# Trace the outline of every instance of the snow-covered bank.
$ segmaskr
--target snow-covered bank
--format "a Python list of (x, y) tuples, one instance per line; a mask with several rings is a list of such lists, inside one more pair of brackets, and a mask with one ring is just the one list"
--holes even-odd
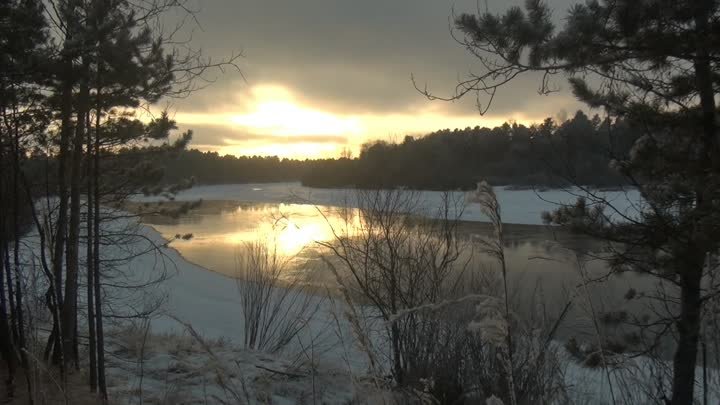
[[(342, 304), (325, 301), (305, 332), (287, 351), (271, 355), (241, 349), (243, 326), (237, 281), (188, 262), (176, 251), (166, 246), (166, 242), (158, 232), (131, 219), (121, 218), (108, 225), (108, 238), (103, 249), (103, 260), (112, 260), (115, 273), (127, 276), (131, 284), (162, 278), (161, 282), (138, 292), (114, 289), (115, 280), (105, 286), (106, 293), (114, 299), (115, 310), (122, 311), (123, 307), (163, 297), (164, 303), (153, 317), (142, 360), (138, 353), (145, 336), (140, 333), (125, 333), (122, 323), (109, 333), (108, 351), (112, 354), (109, 371), (111, 392), (129, 399), (123, 403), (137, 403), (137, 394), (148, 400), (144, 403), (175, 403), (223, 403), (214, 397), (226, 394), (217, 383), (221, 374), (243, 394), (246, 390), (251, 399), (229, 403), (274, 403), (279, 404), (308, 403), (345, 404), (359, 397), (369, 404), (380, 402), (384, 393), (372, 391), (364, 354), (350, 332), (344, 317)], [(591, 405), (612, 403), (610, 390), (603, 370), (582, 368), (568, 357), (562, 361), (563, 377), (571, 402)], [(644, 387), (636, 374), (613, 372), (615, 383), (634, 384), (639, 393)], [(195, 338), (187, 335), (185, 327), (176, 318), (194, 328), (209, 345), (210, 351)], [(31, 237), (26, 246), (32, 246)]]
[[(165, 404), (184, 403), (188, 404), (225, 403), (280, 404), (293, 404), (303, 400), (307, 403), (346, 404), (355, 399), (356, 389), (374, 392), (362, 379), (366, 372), (362, 355), (355, 350), (340, 311), (334, 308), (334, 303), (312, 295), (320, 309), (309, 318), (307, 326), (281, 353), (264, 353), (243, 349), (243, 319), (237, 281), (188, 262), (156, 231), (124, 213), (107, 211), (107, 215), (116, 217), (104, 223), (101, 253), (105, 315), (108, 387), (115, 404), (145, 403)], [(23, 239), (21, 256), (28, 269), (28, 304), (36, 324), (45, 329), (49, 321), (44, 308), (44, 294), (48, 286), (39, 266), (42, 253), (38, 233), (31, 233)], [(241, 401), (233, 401), (218, 379), (233, 386), (243, 397)], [(83, 315), (79, 329), (84, 337), (86, 328)], [(81, 311), (86, 307), (83, 294), (78, 298)], [(147, 334), (137, 327), (149, 325)], [(80, 262), (85, 263), (84, 252), (81, 248)], [(188, 334), (188, 324), (197, 335)], [(46, 248), (45, 255), (49, 260), (50, 252)]]
[(245, 350), (231, 340), (200, 338), (189, 333), (180, 334), (156, 332), (153, 328), (146, 334), (145, 329), (132, 328), (119, 331), (108, 344), (110, 356), (108, 373), (113, 403), (120, 404), (262, 404), (276, 404), (321, 403), (331, 405), (353, 403), (369, 405), (375, 403), (373, 397), (378, 398), (383, 392), (359, 381), (354, 384), (346, 373), (324, 366), (313, 365), (312, 361), (296, 362), (283, 357)]
[[(307, 375), (303, 377), (282, 376), (272, 372), (259, 370), (254, 366), (267, 363), (270, 369), (292, 370), (302, 358), (297, 344), (278, 356), (274, 356), (248, 352), (238, 348), (242, 338), (243, 328), (237, 281), (185, 261), (179, 253), (167, 247), (162, 247), (162, 257), (172, 263), (175, 270), (170, 278), (163, 283), (167, 298), (162, 312), (152, 322), (153, 333), (176, 335), (183, 333), (184, 327), (172, 318), (177, 318), (193, 326), (195, 330), (209, 340), (225, 342), (217, 349), (221, 358), (233, 360), (223, 367), (238, 366), (251, 377), (261, 373), (267, 391), (267, 378), (278, 383), (275, 388), (281, 393), (307, 395), (308, 384), (312, 382)], [(351, 391), (358, 390), (357, 381), (367, 379), (367, 364), (364, 353), (359, 348), (343, 316), (343, 308), (335, 308), (342, 303), (324, 302), (306, 332), (301, 338), (306, 346), (313, 340), (317, 383), (325, 387), (323, 401), (328, 404), (345, 403), (352, 396)], [(629, 383), (637, 387), (637, 395), (642, 395), (640, 378), (645, 373), (637, 370), (643, 367), (642, 360), (634, 360), (638, 365), (633, 375), (620, 370), (612, 372), (616, 392), (611, 392), (604, 369), (585, 369), (567, 356), (563, 361), (564, 365), (563, 376), (573, 403), (597, 404), (612, 403), (612, 396), (617, 394), (618, 384)], [(160, 352), (152, 362), (157, 370), (170, 367), (179, 362), (182, 368), (194, 365), (199, 370), (207, 370), (211, 360), (197, 353), (183, 360), (174, 355)], [(157, 254), (148, 254), (137, 256), (127, 263), (128, 267), (139, 272), (151, 271), (157, 262)], [(142, 227), (144, 241), (162, 242), (162, 237), (150, 227)], [(136, 384), (137, 379), (125, 383)], [(370, 389), (368, 384), (361, 389)], [(294, 403), (278, 401), (273, 403)]]
[[(637, 190), (629, 189), (622, 191), (585, 191), (575, 188), (538, 191), (530, 189), (516, 190), (504, 187), (496, 187), (495, 191), (503, 211), (503, 222), (515, 224), (542, 224), (541, 213), (555, 209), (560, 204), (571, 204), (580, 196), (595, 200), (599, 198), (605, 199), (612, 204), (616, 215), (632, 216), (638, 212), (641, 199)], [(198, 186), (182, 191), (176, 195), (175, 200), (179, 201), (212, 200), (228, 200), (255, 203), (302, 203), (327, 206), (347, 206), (354, 207), (354, 189), (322, 189), (305, 187), (298, 183), (259, 183), (257, 184), (237, 184)], [(431, 211), (441, 206), (443, 193), (435, 191), (423, 191), (418, 194), (426, 208)], [(464, 209), (461, 219), (469, 221), (485, 221), (486, 217), (481, 212), (478, 204), (470, 203)], [(137, 196), (135, 200), (139, 202), (156, 201), (158, 197)], [(460, 200), (464, 199), (465, 192), (452, 192)]]
[[(297, 365), (298, 346), (291, 347), (279, 357), (252, 353), (237, 348), (242, 338), (243, 327), (236, 281), (188, 262), (177, 252), (169, 248), (163, 248), (163, 255), (175, 265), (176, 273), (164, 283), (167, 294), (167, 299), (163, 314), (152, 321), (153, 332), (179, 334), (184, 328), (171, 317), (176, 317), (187, 323), (208, 339), (225, 342), (218, 350), (220, 357), (233, 360), (226, 367), (239, 363), (242, 370), (250, 376), (261, 374), (265, 390), (269, 389), (267, 384), (274, 384), (275, 395), (285, 393), (286, 397), (278, 396), (273, 403), (290, 403), (278, 399), (288, 400), (288, 395), (308, 395), (311, 382), (309, 375), (302, 377), (284, 376), (257, 369), (256, 364), (265, 365), (270, 369), (288, 370)], [(365, 354), (360, 349), (344, 318), (342, 303), (325, 301), (309, 326), (307, 333), (302, 338), (307, 346), (314, 338), (317, 386), (324, 386), (322, 400), (317, 403), (338, 404), (345, 403), (354, 396), (353, 392), (359, 389), (370, 390)], [(595, 404), (611, 404), (613, 396), (617, 396), (622, 384), (635, 391), (636, 398), (642, 397), (646, 388), (641, 380), (649, 381), (654, 378), (643, 359), (630, 360), (628, 364), (633, 364), (631, 372), (618, 369), (611, 372), (614, 390), (610, 389), (605, 371), (601, 369), (590, 369), (580, 366), (568, 355), (563, 355), (563, 375), (572, 403)], [(128, 265), (139, 271), (147, 271), (155, 264), (154, 254), (134, 258)], [(202, 370), (207, 369), (202, 356), (191, 356), (181, 364), (194, 364)], [(157, 242), (162, 240), (161, 236), (151, 228), (144, 226), (143, 231), (148, 240)], [(177, 358), (162, 353), (155, 360), (161, 364), (173, 364), (178, 362)], [(720, 398), (720, 392), (711, 389), (712, 404)], [(365, 381), (361, 388), (358, 381)], [(701, 387), (698, 383), (699, 395)]]

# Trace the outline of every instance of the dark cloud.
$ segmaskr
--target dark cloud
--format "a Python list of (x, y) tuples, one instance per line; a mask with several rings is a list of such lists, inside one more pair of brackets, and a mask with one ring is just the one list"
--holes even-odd
[[(217, 83), (185, 100), (177, 100), (176, 105), (181, 110), (213, 112), (219, 103), (229, 103), (250, 86), (265, 83), (274, 83), (286, 86), (311, 105), (336, 113), (411, 113), (419, 110), (431, 103), (414, 89), (410, 79), (411, 73), (423, 85), (440, 95), (450, 95), (459, 79), (481, 68), (451, 36), (449, 25), (452, 14), (476, 10), (477, 4), (485, 5), (475, 0), (353, 0), (204, 0), (199, 3), (202, 11), (197, 15), (203, 29), (193, 34), (194, 43), (215, 59), (242, 49), (245, 55), (241, 64), (248, 83), (232, 72), (219, 78)], [(556, 84), (566, 91), (548, 97), (537, 94), (540, 76), (529, 75), (520, 77), (499, 92), (489, 113), (499, 118), (518, 113), (532, 117), (551, 116), (563, 109), (569, 111), (582, 107), (571, 96), (562, 77), (557, 78)], [(451, 114), (476, 114), (475, 99), (470, 97), (459, 102), (447, 103), (436, 101)], [(513, 5), (522, 5), (523, 0), (488, 0), (491, 11), (501, 12)], [(551, 4), (559, 22), (572, 0), (552, 0)]]

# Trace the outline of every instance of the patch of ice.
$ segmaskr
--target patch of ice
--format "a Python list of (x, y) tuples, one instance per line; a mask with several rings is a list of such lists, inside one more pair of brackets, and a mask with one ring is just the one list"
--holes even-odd
[[(502, 187), (494, 187), (502, 210), (503, 223), (542, 225), (541, 213), (551, 211), (561, 205), (574, 203), (578, 197), (585, 197), (591, 203), (604, 200), (611, 204), (609, 212), (614, 218), (633, 217), (642, 209), (640, 202), (641, 198), (638, 191), (630, 188), (619, 191), (604, 191), (574, 188), (543, 190), (524, 189), (518, 190)], [(325, 206), (344, 207), (356, 207), (354, 195), (355, 189), (322, 189), (305, 187), (298, 183), (257, 183), (255, 184), (233, 184), (198, 186), (182, 191), (175, 196), (175, 201), (218, 200), (225, 200), (254, 203), (301, 203)], [(434, 213), (442, 205), (443, 193), (436, 191), (419, 191), (418, 196), (428, 213)], [(487, 221), (487, 217), (481, 212), (479, 204), (469, 203), (464, 206), (461, 219), (469, 221)], [(157, 201), (160, 197), (150, 196), (136, 196), (135, 200), (139, 202)], [(465, 199), (466, 192), (454, 191), (451, 196), (461, 202)]]

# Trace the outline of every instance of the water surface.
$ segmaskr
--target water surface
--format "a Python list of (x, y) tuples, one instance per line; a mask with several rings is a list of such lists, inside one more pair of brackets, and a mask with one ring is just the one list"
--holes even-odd
[[(238, 258), (243, 255), (248, 244), (257, 242), (268, 245), (294, 271), (320, 265), (318, 256), (330, 253), (317, 242), (331, 242), (357, 224), (360, 219), (357, 210), (305, 204), (281, 203), (244, 203), (233, 201), (205, 201), (201, 207), (178, 218), (152, 216), (144, 218), (144, 222), (154, 227), (188, 260), (210, 270), (234, 277), (238, 275)], [(515, 287), (512, 292), (522, 298), (528, 298), (534, 294), (543, 294), (546, 300), (561, 302), (574, 294), (583, 293), (576, 288), (585, 279), (601, 276), (607, 272), (605, 262), (590, 258), (602, 254), (605, 246), (601, 242), (567, 233), (556, 228), (533, 225), (509, 225), (505, 226), (505, 253), (508, 267)], [(473, 255), (469, 266), (474, 271), (498, 271), (497, 262), (477, 249), (475, 238), (492, 236), (490, 224), (471, 221), (462, 221), (458, 233), (464, 241), (463, 255)], [(614, 278), (601, 289), (592, 289), (593, 297), (610, 305), (622, 305), (622, 296), (638, 280), (637, 276), (628, 275)], [(333, 284), (333, 278), (327, 273), (319, 282)], [(189, 240), (177, 239), (176, 235), (193, 234)], [(578, 256), (577, 251), (587, 254)]]
[[(236, 199), (204, 201), (201, 206), (177, 218), (150, 216), (143, 218), (143, 222), (154, 227), (188, 260), (210, 270), (232, 277), (238, 277), (238, 259), (246, 253), (246, 246), (251, 243), (264, 243), (283, 260), (288, 262), (288, 278), (300, 277), (311, 270), (315, 275), (314, 282), (327, 287), (335, 287), (334, 277), (328, 272), (319, 257), (330, 253), (317, 243), (333, 242), (338, 234), (351, 233), (361, 219), (357, 209), (336, 207), (343, 202), (340, 191), (328, 190), (322, 197), (314, 196), (317, 201), (327, 200), (327, 204), (309, 203), (310, 199), (284, 196), (278, 189), (270, 193), (261, 186), (242, 190), (228, 196)], [(626, 301), (623, 297), (630, 288), (640, 290), (654, 288), (648, 281), (635, 274), (615, 276), (601, 284), (583, 288), (583, 281), (604, 276), (608, 271), (605, 261), (589, 259), (602, 255), (606, 246), (600, 241), (569, 234), (559, 229), (535, 224), (505, 224), (505, 253), (511, 283), (510, 296), (521, 305), (528, 316), (546, 313), (550, 320), (571, 300), (572, 309), (560, 330), (560, 337), (584, 335), (591, 337), (594, 333), (590, 313), (640, 308), (635, 303)], [(497, 273), (500, 267), (494, 259), (479, 252), (474, 239), (492, 236), (492, 227), (473, 218), (461, 221), (458, 234), (465, 242), (463, 256), (472, 258), (468, 264), (469, 271)], [(180, 197), (181, 201), (207, 197), (223, 198), (219, 195), (196, 191)], [(521, 200), (511, 204), (510, 215), (517, 218), (523, 207), (533, 203)], [(505, 200), (529, 195), (527, 191), (520, 192), (521, 196), (509, 191), (504, 194)], [(236, 200), (248, 196), (256, 196), (248, 201)], [(192, 234), (188, 240), (175, 237)], [(426, 194), (436, 199), (439, 194)]]

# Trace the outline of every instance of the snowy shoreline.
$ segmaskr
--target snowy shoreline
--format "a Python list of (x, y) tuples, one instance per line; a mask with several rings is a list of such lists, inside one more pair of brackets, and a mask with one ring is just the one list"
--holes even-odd
[[(221, 356), (230, 356), (231, 364), (236, 364), (235, 360), (246, 359), (248, 363), (243, 363), (244, 370), (252, 375), (259, 375), (255, 363), (286, 369), (292, 369), (292, 362), (284, 361), (294, 349), (289, 347), (287, 354), (273, 355), (258, 353), (241, 349), (242, 327), (239, 311), (240, 299), (235, 286), (236, 280), (186, 261), (175, 249), (165, 246), (169, 257), (177, 267), (176, 274), (164, 282), (169, 293), (165, 311), (152, 322), (153, 333), (175, 336), (186, 334), (184, 327), (177, 322), (175, 317), (190, 325), (208, 341), (220, 342), (218, 351)], [(315, 377), (327, 384), (328, 404), (344, 404), (359, 387), (349, 382), (365, 375), (367, 371), (363, 352), (357, 347), (349, 328), (341, 332), (348, 341), (344, 342), (332, 341), (336, 338), (332, 332), (334, 327), (333, 316), (341, 316), (335, 303), (327, 303), (318, 313), (306, 337), (318, 331), (324, 331), (324, 350), (318, 349), (317, 357), (318, 366)], [(589, 404), (607, 403), (610, 399), (607, 380), (603, 370), (585, 368), (567, 356), (563, 359), (564, 377), (573, 397), (578, 400), (583, 398)], [(306, 392), (311, 380), (307, 377), (298, 379), (284, 378), (280, 387), (290, 393)], [(162, 367), (173, 367), (178, 360), (161, 352), (159, 361), (164, 362)], [(143, 225), (148, 233), (156, 238), (163, 237), (151, 227)], [(613, 378), (621, 381), (624, 374), (619, 372)], [(188, 363), (200, 361), (196, 358)], [(266, 377), (274, 374), (265, 372)], [(362, 389), (371, 389), (367, 385)], [(384, 395), (375, 391), (375, 395)]]
[[(287, 353), (271, 355), (242, 349), (243, 324), (240, 311), (241, 303), (236, 284), (238, 280), (189, 261), (153, 226), (139, 223), (137, 218), (125, 218), (112, 225), (123, 230), (127, 228), (139, 236), (125, 240), (125, 245), (102, 249), (107, 258), (128, 257), (119, 266), (121, 271), (138, 280), (151, 279), (167, 271), (169, 275), (153, 293), (166, 297), (162, 309), (152, 317), (149, 349), (144, 359), (145, 375), (143, 393), (148, 397), (161, 397), (170, 383), (177, 385), (179, 398), (194, 398), (201, 402), (208, 379), (213, 380), (217, 362), (188, 334), (186, 329), (177, 319), (192, 326), (225, 362), (223, 367), (238, 367), (239, 377), (251, 379), (254, 385), (257, 381), (271, 381), (267, 385), (267, 395), (277, 403), (293, 403), (303, 396), (307, 399), (308, 387), (316, 380), (324, 389), (322, 401), (331, 405), (348, 403), (359, 391), (368, 389), (367, 384), (361, 386), (356, 382), (368, 376), (363, 354), (342, 317), (341, 303), (328, 304), (318, 313), (305, 337), (318, 331), (324, 332), (324, 349), (317, 354), (317, 366), (312, 366), (312, 376), (307, 373), (307, 364), (303, 365), (302, 377), (278, 377), (278, 373), (261, 368), (293, 373), (296, 366)], [(564, 377), (574, 399), (587, 399), (589, 404), (608, 402), (609, 398), (607, 381), (602, 371), (584, 368), (568, 357), (563, 359)], [(118, 351), (119, 363), (108, 370), (113, 379), (112, 391), (128, 395), (128, 404), (137, 400), (131, 396), (137, 392), (141, 379), (137, 359), (121, 357), (129, 355), (121, 345), (109, 349)], [(192, 200), (201, 195), (206, 199), (212, 195), (205, 189), (195, 190), (180, 196), (180, 200)], [(338, 342), (335, 320), (341, 320), (345, 342)], [(316, 201), (326, 201), (332, 196), (316, 197)], [(263, 387), (251, 386), (255, 393)]]
[[(304, 187), (299, 183), (252, 183), (196, 186), (190, 189), (181, 191), (173, 197), (173, 201), (231, 201), (249, 203), (297, 204), (306, 204), (331, 207), (357, 207), (354, 189), (324, 189)], [(502, 210), (504, 223), (511, 224), (542, 225), (542, 212), (551, 211), (561, 205), (574, 203), (578, 197), (586, 197), (589, 201), (604, 199), (612, 204), (615, 215), (634, 216), (641, 207), (639, 191), (630, 188), (622, 191), (581, 190), (576, 188), (537, 191), (529, 189), (515, 190), (504, 187), (494, 187)], [(467, 192), (453, 191), (449, 194), (459, 202), (465, 202), (460, 220), (486, 222), (487, 218), (481, 211), (477, 203), (466, 203)], [(415, 191), (422, 206), (430, 213), (434, 213), (442, 204), (443, 192), (433, 191)], [(137, 195), (132, 200), (137, 203), (164, 201), (164, 197)]]
[[(143, 334), (123, 331), (121, 323), (108, 347), (116, 361), (109, 365), (108, 374), (111, 378), (111, 391), (126, 399), (124, 403), (136, 403), (139, 391), (145, 399), (165, 397), (171, 389), (175, 398), (196, 400), (202, 403), (208, 392), (219, 396), (218, 386), (212, 386), (218, 368), (217, 357), (223, 361), (223, 367), (236, 369), (237, 377), (246, 378), (253, 392), (271, 397), (275, 403), (294, 403), (301, 397), (308, 398), (313, 381), (322, 387), (322, 401), (330, 405), (345, 404), (357, 395), (381, 401), (385, 393), (373, 389), (367, 381), (367, 368), (364, 354), (358, 347), (342, 315), (342, 302), (327, 303), (317, 315), (304, 339), (314, 332), (324, 332), (316, 351), (315, 366), (308, 368), (307, 361), (291, 362), (293, 349), (284, 354), (266, 354), (242, 349), (243, 326), (236, 280), (189, 262), (174, 248), (166, 245), (167, 240), (151, 226), (137, 223), (137, 218), (118, 219), (115, 230), (120, 234), (129, 229), (138, 236), (124, 239), (125, 245), (102, 250), (106, 259), (122, 258), (117, 263), (118, 270), (138, 281), (153, 279), (163, 272), (169, 272), (169, 277), (149, 293), (166, 296), (162, 309), (153, 315), (144, 356), (139, 360), (137, 352)], [(583, 368), (568, 358), (564, 360), (565, 378), (574, 398), (592, 399), (589, 403), (601, 403), (607, 399), (607, 383), (601, 371)], [(177, 319), (192, 326), (214, 350), (213, 358)], [(37, 255), (36, 235), (28, 235), (23, 246)], [(344, 341), (338, 343), (335, 319), (340, 319)], [(275, 371), (295, 373), (303, 377), (287, 377)], [(108, 293), (118, 300), (122, 295), (116, 295), (108, 284)]]

